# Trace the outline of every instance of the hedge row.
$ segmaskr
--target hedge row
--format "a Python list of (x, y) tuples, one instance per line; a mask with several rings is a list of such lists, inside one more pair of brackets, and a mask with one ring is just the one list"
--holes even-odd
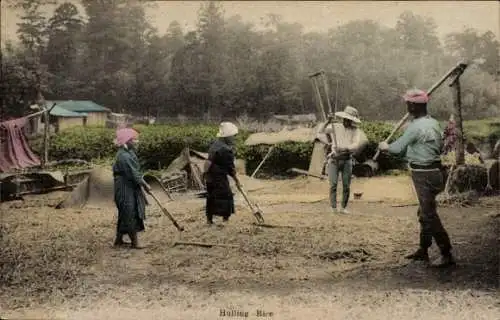
[[(140, 131), (140, 147), (137, 153), (146, 169), (156, 170), (167, 167), (187, 145), (194, 150), (206, 152), (215, 138), (218, 126), (200, 125), (151, 125), (135, 127)], [(77, 158), (89, 161), (114, 157), (116, 149), (113, 143), (115, 133), (114, 129), (94, 127), (76, 127), (56, 134), (51, 138), (49, 152), (51, 160)], [(289, 168), (294, 167), (304, 169), (308, 168), (313, 147), (313, 143), (300, 143), (289, 142), (278, 145), (261, 170), (265, 174), (284, 174)], [(250, 133), (244, 131), (238, 135), (236, 146), (236, 156), (246, 160), (248, 172), (252, 172), (268, 151), (269, 146), (264, 145), (252, 146), (245, 146), (244, 142)], [(363, 161), (374, 155), (378, 142), (383, 140), (390, 133), (392, 126), (381, 123), (364, 123), (363, 128), (370, 142), (362, 154), (357, 157), (357, 161)], [(397, 168), (401, 166), (404, 161), (400, 158), (381, 155), (380, 160), (381, 169)], [(41, 154), (42, 144), (40, 138), (32, 143), (34, 150)]]

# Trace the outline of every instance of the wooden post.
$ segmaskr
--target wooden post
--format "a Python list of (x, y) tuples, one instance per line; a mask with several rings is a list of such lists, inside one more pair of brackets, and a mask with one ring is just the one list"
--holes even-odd
[(319, 113), (323, 120), (324, 121), (326, 121), (326, 114), (322, 100), (318, 85), (317, 79), (315, 77), (311, 78), (311, 79), (313, 87), (313, 91), (315, 95), (317, 103), (317, 109)]
[(40, 88), (37, 88), (37, 103), (43, 111), (44, 125), (44, 134), (43, 143), (44, 153), (43, 158), (41, 162), (41, 168), (45, 168), (47, 163), (49, 162), (48, 156), (49, 144), (49, 125), (50, 127), (49, 120), (49, 108), (47, 108), (44, 97), (43, 96), (40, 91)]
[(465, 165), (465, 151), (463, 129), (462, 106), (461, 99), (461, 95), (460, 76), (457, 76), (451, 84), (452, 90), (454, 94), (454, 103), (453, 114), (456, 121), (456, 126), (457, 138), (455, 146), (456, 166)]
[(41, 167), (45, 168), (45, 166), (49, 161), (48, 157), (49, 143), (49, 114), (47, 108), (44, 113), (44, 121), (45, 125), (44, 128), (44, 151), (43, 166)]
[(321, 74), (321, 75), (323, 83), (325, 93), (328, 107), (328, 110), (329, 114), (333, 113), (333, 112), (330, 100), (329, 91), (328, 82), (324, 73)]
[(452, 179), (452, 176), (454, 172), (456, 165), (451, 165), (450, 169), (449, 170), (447, 180), (446, 180), (444, 192), (445, 196), (449, 196), (450, 192), (449, 192), (451, 187), (450, 183)]
[(337, 77), (336, 81), (336, 85), (335, 98), (334, 113), (338, 112), (337, 111), (338, 95), (339, 85), (339, 81)]

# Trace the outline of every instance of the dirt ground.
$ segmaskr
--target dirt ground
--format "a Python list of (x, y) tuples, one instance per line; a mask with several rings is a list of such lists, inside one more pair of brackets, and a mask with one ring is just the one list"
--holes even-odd
[[(458, 265), (451, 270), (434, 270), (417, 263), (409, 263), (402, 257), (418, 245), (418, 226), (414, 194), (408, 177), (383, 177), (353, 180), (353, 192), (363, 192), (361, 199), (352, 200), (349, 215), (335, 215), (329, 209), (327, 197), (328, 182), (303, 178), (281, 181), (242, 180), (251, 197), (259, 203), (267, 223), (277, 227), (269, 228), (253, 225), (254, 219), (241, 197), (237, 195), (237, 212), (225, 226), (219, 219), (212, 228), (205, 225), (204, 200), (187, 195), (174, 195), (176, 200), (170, 203), (165, 195), (156, 192), (186, 231), (181, 236), (152, 200), (148, 208), (145, 233), (139, 234), (144, 250), (116, 249), (112, 247), (116, 215), (112, 202), (80, 209), (54, 209), (55, 205), (64, 193), (28, 197), (23, 201), (3, 203), (0, 207), (2, 214), (0, 315), (2, 319), (221, 319), (229, 318), (278, 319), (498, 319), (500, 315), (498, 299), (499, 269), (499, 198), (483, 198), (479, 206), (471, 208), (440, 208), (441, 219), (451, 236)], [(177, 241), (189, 241), (224, 244), (231, 246), (206, 248), (173, 244)], [(433, 246), (432, 257), (438, 256)]]

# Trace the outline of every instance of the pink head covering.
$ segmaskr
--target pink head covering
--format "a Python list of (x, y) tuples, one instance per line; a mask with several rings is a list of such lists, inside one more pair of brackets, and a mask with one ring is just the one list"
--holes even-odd
[(428, 103), (429, 99), (429, 97), (426, 92), (423, 91), (418, 89), (414, 89), (407, 91), (405, 95), (403, 97), (406, 102), (419, 103)]
[(119, 146), (122, 146), (134, 139), (138, 137), (138, 132), (131, 128), (122, 128), (117, 130), (116, 135), (115, 144)]

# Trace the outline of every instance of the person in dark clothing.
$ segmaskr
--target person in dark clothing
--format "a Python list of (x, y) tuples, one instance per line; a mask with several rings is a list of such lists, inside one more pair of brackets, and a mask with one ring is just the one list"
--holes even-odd
[(115, 142), (119, 147), (113, 168), (114, 184), (114, 199), (118, 212), (118, 216), (116, 232), (115, 246), (121, 246), (126, 245), (122, 237), (126, 234), (130, 237), (131, 243), (131, 248), (139, 249), (137, 233), (145, 230), (144, 226), (145, 214), (145, 209), (147, 202), (143, 189), (150, 191), (150, 186), (145, 182), (141, 173), (138, 158), (135, 152), (135, 147), (137, 143), (138, 134), (135, 130), (128, 128), (118, 129)]
[(241, 186), (240, 182), (236, 174), (235, 163), (235, 158), (233, 149), (234, 143), (234, 139), (238, 132), (238, 128), (233, 123), (227, 122), (222, 122), (219, 127), (219, 131), (217, 135), (218, 139), (210, 146), (208, 153), (208, 159), (205, 163), (204, 170), (204, 178), (207, 192), (206, 205), (206, 212), (207, 224), (213, 224), (213, 216), (223, 216), (223, 221), (227, 222), (229, 218), (235, 211), (233, 194), (229, 182), (228, 176), (232, 177), (237, 185)]
[(379, 149), (394, 154), (405, 153), (408, 161), (409, 167), (419, 203), (418, 215), (420, 226), (420, 248), (415, 252), (407, 256), (406, 259), (429, 261), (428, 250), (434, 238), (440, 250), (441, 254), (440, 259), (431, 265), (438, 267), (448, 267), (456, 264), (451, 251), (452, 247), (449, 236), (438, 215), (436, 197), (445, 188), (443, 169), (440, 156), (443, 148), (442, 132), (438, 121), (427, 114), (428, 95), (422, 90), (409, 90), (404, 97), (407, 104), (408, 111), (414, 118), (401, 137), (389, 145), (385, 142), (379, 143)]

